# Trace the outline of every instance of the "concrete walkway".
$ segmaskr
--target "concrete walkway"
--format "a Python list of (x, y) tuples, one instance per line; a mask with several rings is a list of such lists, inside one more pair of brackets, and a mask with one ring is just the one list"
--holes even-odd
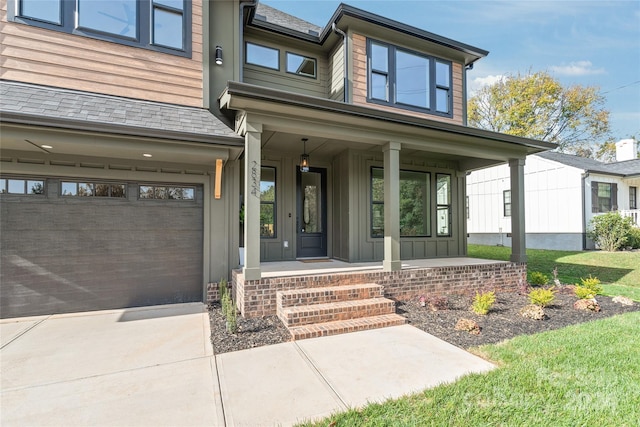
[(0, 425), (5, 426), (77, 425), (106, 426), (256, 426), (291, 425), (298, 421), (326, 416), (334, 412), (409, 393), (455, 379), (470, 372), (484, 372), (494, 367), (489, 363), (408, 325), (281, 344), (214, 356), (211, 347), (208, 315), (202, 303), (176, 305), (4, 320), (0, 321)]

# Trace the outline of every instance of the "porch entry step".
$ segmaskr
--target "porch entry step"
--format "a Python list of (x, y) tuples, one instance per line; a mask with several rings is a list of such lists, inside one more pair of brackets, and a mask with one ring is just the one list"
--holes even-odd
[(363, 317), (367, 317), (395, 313), (395, 302), (386, 298), (371, 298), (367, 299), (344, 301), (288, 307), (282, 309), (279, 314), (280, 318), (286, 326), (293, 326), (327, 322), (338, 320), (345, 320)]
[(294, 340), (298, 340), (360, 331), (385, 327), (402, 325), (406, 323), (406, 318), (394, 313), (346, 320), (342, 320), (291, 327), (288, 328), (291, 333)]
[(289, 330), (294, 340), (332, 335), (398, 325), (407, 323), (405, 317), (396, 314), (395, 302), (384, 297), (384, 286), (373, 283), (336, 286), (319, 287), (281, 291), (277, 292), (277, 315)]
[(322, 287), (280, 291), (277, 294), (277, 300), (278, 308), (334, 302), (354, 300), (374, 298), (383, 298), (383, 285), (371, 284), (360, 284), (341, 286)]

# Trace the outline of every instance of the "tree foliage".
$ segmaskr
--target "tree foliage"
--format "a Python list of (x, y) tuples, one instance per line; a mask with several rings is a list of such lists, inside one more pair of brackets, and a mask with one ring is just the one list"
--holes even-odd
[(530, 72), (525, 75), (508, 75), (492, 85), (483, 87), (469, 100), (468, 111), (468, 122), (470, 126), (513, 135), (541, 140), (558, 144), (561, 151), (586, 155), (594, 153), (588, 147), (600, 140), (605, 139), (609, 132), (609, 111), (603, 108), (605, 99), (596, 87), (575, 86), (563, 87), (560, 82), (545, 72)]

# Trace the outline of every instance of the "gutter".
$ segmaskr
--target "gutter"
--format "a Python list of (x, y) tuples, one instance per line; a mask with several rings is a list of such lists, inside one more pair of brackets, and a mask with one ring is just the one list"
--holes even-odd
[(244, 55), (244, 23), (245, 9), (249, 7), (255, 8), (258, 4), (258, 0), (253, 0), (249, 1), (240, 2), (239, 25), (239, 81), (243, 83), (244, 65), (245, 60)]
[(332, 23), (332, 30), (338, 34), (343, 37), (343, 43), (344, 65), (343, 63), (344, 73), (343, 85), (344, 91), (343, 90), (344, 98), (344, 102), (348, 104), (349, 98), (349, 90), (348, 82), (349, 84), (348, 75), (348, 59), (349, 57), (347, 47), (347, 36), (342, 30), (337, 27), (335, 23)]

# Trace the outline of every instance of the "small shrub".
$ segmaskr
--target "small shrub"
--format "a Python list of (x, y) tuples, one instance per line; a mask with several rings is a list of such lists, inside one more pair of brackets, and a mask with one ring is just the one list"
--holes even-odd
[(594, 295), (594, 296), (602, 293), (603, 291), (600, 280), (597, 278), (590, 275), (587, 279), (581, 278), (581, 282), (582, 286), (587, 288), (593, 291)]
[(438, 296), (434, 295), (426, 298), (426, 302), (431, 310), (434, 311), (447, 310), (448, 308), (448, 299), (444, 296)]
[(222, 278), (218, 284), (219, 298), (221, 302), (225, 295), (229, 293), (227, 280), (223, 278)]
[(592, 289), (583, 286), (577, 285), (576, 284), (574, 291), (575, 294), (578, 298), (583, 299), (591, 299), (595, 297), (595, 294)]
[(551, 304), (555, 299), (555, 292), (553, 289), (541, 288), (537, 288), (528, 293), (529, 301), (533, 304), (541, 307), (545, 307)]
[(547, 284), (549, 280), (547, 275), (537, 271), (534, 271), (529, 274), (529, 282), (531, 285), (538, 286), (543, 286)]
[(496, 300), (495, 293), (492, 291), (482, 293), (477, 293), (472, 304), (472, 310), (477, 314), (482, 315), (486, 315), (490, 310), (494, 304)]
[(526, 318), (536, 320), (543, 320), (545, 317), (544, 309), (538, 305), (531, 304), (524, 307), (520, 310), (520, 315)]
[(593, 298), (589, 299), (583, 299), (577, 300), (574, 304), (574, 308), (580, 310), (587, 310), (595, 312), (599, 312), (600, 311), (600, 307), (597, 301)]
[(633, 249), (640, 249), (640, 228), (635, 227), (631, 227), (627, 236), (627, 246), (631, 247)]
[(633, 227), (633, 223), (630, 217), (623, 218), (618, 212), (609, 212), (593, 218), (590, 223), (590, 230), (588, 234), (591, 239), (597, 244), (599, 248), (605, 251), (616, 251), (627, 245), (627, 239), (630, 232)]
[(455, 330), (464, 331), (468, 332), (472, 334), (476, 335), (480, 334), (480, 327), (477, 322), (470, 319), (462, 318), (457, 321), (455, 326)]

